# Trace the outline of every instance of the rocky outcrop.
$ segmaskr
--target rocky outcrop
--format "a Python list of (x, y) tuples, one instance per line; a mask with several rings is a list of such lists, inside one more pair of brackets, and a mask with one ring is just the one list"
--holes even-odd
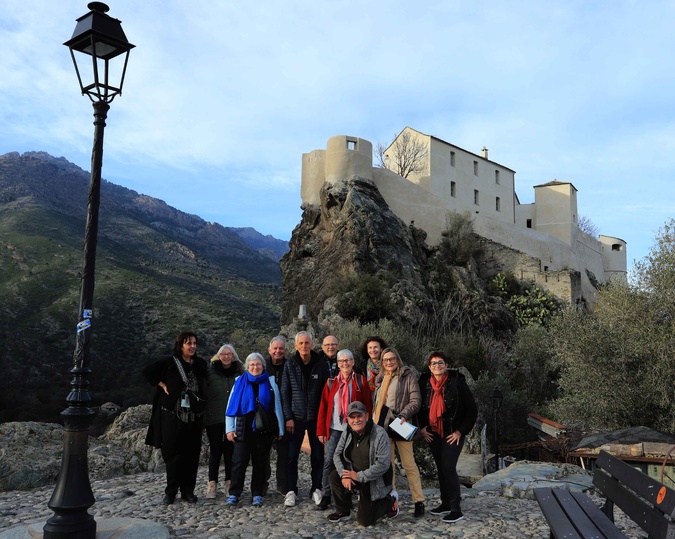
[(291, 323), (299, 305), (307, 304), (309, 319), (318, 319), (327, 299), (334, 295), (341, 282), (348, 276), (356, 274), (390, 274), (396, 278), (399, 298), (409, 300), (417, 297), (426, 302), (428, 294), (424, 285), (428, 254), (424, 233), (404, 223), (392, 212), (372, 181), (364, 178), (354, 177), (337, 183), (325, 183), (320, 192), (320, 205), (305, 205), (301, 222), (294, 230), (290, 243), (290, 250), (281, 260), (283, 286), (282, 301), (282, 325)]
[(281, 260), (282, 282), (282, 324), (295, 330), (294, 318), (297, 314), (299, 305), (307, 305), (308, 319), (329, 326), (343, 299), (353, 293), (345, 285), (349, 277), (377, 276), (384, 285), (391, 308), (385, 316), (410, 328), (418, 328), (421, 320), (441, 317), (449, 300), (462, 314), (462, 324), (478, 332), (494, 333), (515, 330), (515, 319), (505, 308), (502, 301), (486, 294), (486, 274), (479, 269), (480, 240), (470, 231), (461, 241), (471, 246), (467, 247), (450, 237), (433, 249), (427, 246), (425, 232), (403, 221), (392, 212), (373, 181), (356, 176), (349, 179), (324, 184), (321, 189), (319, 205), (304, 205), (301, 223), (293, 231), (289, 251)]
[[(55, 483), (61, 467), (61, 456), (63, 452), (63, 428), (58, 424), (31, 422), (10, 422), (0, 424), (0, 490), (15, 490), (30, 489)], [(90, 480), (101, 479), (146, 471), (156, 472), (165, 469), (159, 451), (144, 443), (151, 410), (150, 404), (128, 409), (117, 418), (104, 435), (98, 438), (90, 438), (88, 456), (89, 474)]]

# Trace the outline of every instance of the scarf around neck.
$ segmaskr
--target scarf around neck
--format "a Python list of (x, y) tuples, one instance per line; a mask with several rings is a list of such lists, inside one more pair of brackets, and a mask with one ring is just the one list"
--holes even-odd
[(350, 403), (350, 388), (354, 375), (353, 371), (346, 379), (340, 371), (336, 378), (338, 385), (337, 393), (338, 403), (338, 411), (339, 419), (342, 424), (345, 424), (347, 420), (347, 410)]
[(442, 414), (446, 411), (444, 397), (445, 386), (448, 379), (447, 372), (439, 381), (432, 375), (430, 378), (432, 393), (429, 411), (429, 424), (432, 430), (438, 433), (443, 439), (444, 433)]
[(371, 392), (375, 392), (375, 381), (380, 370), (379, 366), (376, 365), (370, 357), (367, 362), (367, 381)]
[(265, 372), (255, 377), (247, 371), (237, 379), (232, 390), (226, 413), (227, 416), (242, 416), (255, 411), (256, 407), (256, 397), (253, 386), (258, 385), (258, 394), (257, 399), (265, 410), (269, 411), (272, 400), (272, 395), (271, 386), (269, 382), (269, 373)]

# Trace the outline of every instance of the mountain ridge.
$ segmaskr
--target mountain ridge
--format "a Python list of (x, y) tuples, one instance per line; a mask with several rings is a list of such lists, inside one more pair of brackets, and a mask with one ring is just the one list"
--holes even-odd
[[(196, 332), (200, 339), (200, 355), (209, 358), (223, 342), (235, 342), (239, 346), (253, 348), (258, 340), (267, 340), (279, 329), (280, 275), (279, 263), (249, 246), (239, 235), (223, 226), (177, 210), (163, 201), (102, 180), (92, 341), (92, 394), (96, 404), (111, 400), (126, 407), (147, 401), (147, 386), (140, 375), (143, 365), (170, 354), (174, 336), (185, 329)], [(0, 350), (6, 374), (0, 381), (0, 421), (24, 420), (53, 421), (64, 407), (74, 343), (89, 180), (89, 174), (63, 158), (56, 158), (44, 152), (11, 153), (0, 156)]]

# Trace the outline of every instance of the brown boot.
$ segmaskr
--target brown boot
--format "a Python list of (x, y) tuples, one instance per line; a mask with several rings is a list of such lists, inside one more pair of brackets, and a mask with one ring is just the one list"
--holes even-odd
[(215, 481), (209, 481), (208, 484), (207, 488), (206, 497), (208, 499), (215, 499), (217, 494), (217, 482)]

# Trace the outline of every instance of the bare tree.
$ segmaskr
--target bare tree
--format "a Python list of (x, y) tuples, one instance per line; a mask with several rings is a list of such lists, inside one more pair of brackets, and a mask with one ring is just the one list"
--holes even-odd
[(577, 224), (579, 229), (583, 232), (593, 237), (597, 238), (599, 234), (599, 230), (595, 223), (587, 216), (579, 216)]
[(375, 151), (377, 166), (388, 169), (405, 178), (412, 174), (424, 171), (429, 153), (428, 146), (421, 140), (413, 136), (409, 131), (405, 131), (401, 136), (395, 136), (391, 143), (387, 145), (378, 142)]

